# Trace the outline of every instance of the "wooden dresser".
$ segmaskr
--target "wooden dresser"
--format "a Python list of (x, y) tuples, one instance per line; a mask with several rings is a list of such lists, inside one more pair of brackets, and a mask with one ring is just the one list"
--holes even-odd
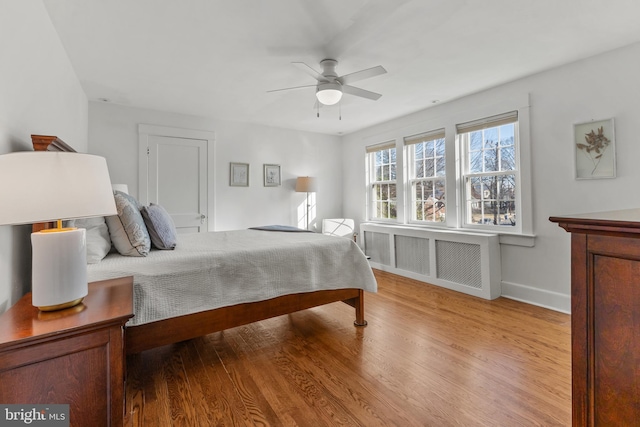
[(70, 426), (122, 426), (124, 414), (124, 380), (125, 368), (123, 326), (133, 315), (132, 294), (132, 277), (89, 283), (89, 293), (82, 303), (69, 309), (51, 312), (41, 312), (31, 305), (30, 292), (0, 317), (0, 402), (24, 404), (69, 404)]
[(550, 220), (571, 233), (572, 390), (573, 426), (640, 426), (640, 209), (633, 209), (562, 217), (551, 217)]

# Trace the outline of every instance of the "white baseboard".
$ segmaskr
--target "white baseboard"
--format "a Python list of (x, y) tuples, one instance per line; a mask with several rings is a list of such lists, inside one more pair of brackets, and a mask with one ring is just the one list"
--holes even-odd
[(502, 281), (501, 284), (501, 296), (507, 298), (546, 308), (563, 313), (570, 314), (571, 310), (571, 299), (570, 295), (563, 294), (531, 287), (524, 285)]

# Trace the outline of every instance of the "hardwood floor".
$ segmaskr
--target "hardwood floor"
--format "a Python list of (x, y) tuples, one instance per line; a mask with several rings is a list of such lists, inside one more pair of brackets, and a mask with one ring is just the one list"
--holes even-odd
[(128, 357), (128, 377), (126, 391), (126, 426), (254, 426), (567, 426), (571, 425), (570, 316), (503, 298), (487, 301), (376, 270), (379, 286), (378, 294), (365, 294), (365, 312), (369, 325), (363, 329), (353, 326), (354, 310), (345, 304), (336, 303), (216, 333), (200, 338), (147, 351)]

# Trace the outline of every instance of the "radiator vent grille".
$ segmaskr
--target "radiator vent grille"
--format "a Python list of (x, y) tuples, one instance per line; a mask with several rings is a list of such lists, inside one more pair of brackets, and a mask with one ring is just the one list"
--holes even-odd
[(386, 265), (390, 265), (389, 234), (385, 233), (371, 232), (364, 232), (365, 240), (366, 255), (371, 257), (370, 261)]
[(481, 262), (481, 249), (479, 245), (465, 243), (445, 241), (436, 241), (436, 253), (437, 277), (442, 279), (480, 289), (482, 288)]
[(430, 275), (429, 239), (399, 235), (395, 235), (395, 245), (396, 267), (400, 269), (426, 275)]
[(499, 236), (495, 234), (464, 231), (369, 223), (361, 223), (360, 229), (361, 242), (364, 246), (364, 251), (370, 258), (371, 267), (453, 290), (488, 299), (498, 298), (501, 294), (501, 262)]

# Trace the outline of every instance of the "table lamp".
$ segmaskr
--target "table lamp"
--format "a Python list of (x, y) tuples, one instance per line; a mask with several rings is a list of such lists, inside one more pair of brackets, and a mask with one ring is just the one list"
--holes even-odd
[(305, 176), (307, 177), (297, 177), (296, 183), (295, 192), (303, 192), (307, 193), (306, 198), (306, 219), (307, 231), (309, 228), (309, 212), (310, 208), (309, 197), (309, 193), (317, 191), (317, 185), (316, 178)]
[(86, 257), (86, 229), (62, 228), (62, 220), (99, 216), (116, 215), (116, 209), (106, 161), (103, 157), (85, 154), (61, 152), (15, 152), (0, 156), (0, 225), (13, 225), (56, 221), (58, 227), (32, 233), (32, 304), (44, 312), (71, 307), (81, 302), (88, 292)]

